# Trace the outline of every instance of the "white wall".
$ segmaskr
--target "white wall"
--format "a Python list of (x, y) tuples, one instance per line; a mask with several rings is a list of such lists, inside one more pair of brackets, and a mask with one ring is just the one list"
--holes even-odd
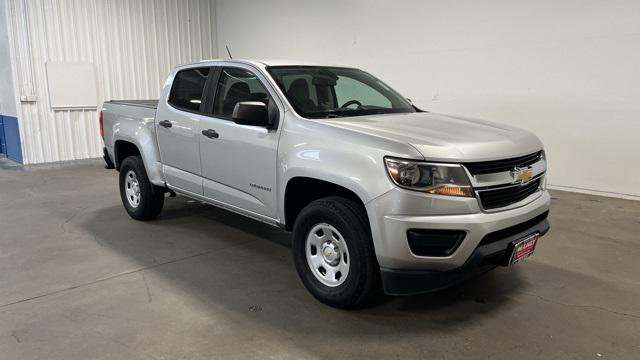
[(537, 133), (546, 145), (550, 163), (549, 178), (551, 185), (640, 196), (640, 22), (640, 0), (558, 0), (376, 1), (217, 0), (218, 54), (226, 54), (225, 44), (229, 45), (234, 56), (245, 58), (287, 58), (345, 63), (364, 68), (380, 77), (426, 110), (477, 117), (520, 126)]
[(13, 81), (11, 72), (12, 70), (11, 66), (10, 49), (8, 34), (8, 27), (6, 13), (6, 0), (0, 0), (0, 115), (16, 117), (16, 104)]
[(45, 70), (45, 61), (92, 61), (96, 67), (98, 100), (125, 99), (153, 99), (158, 97), (160, 89), (170, 69), (177, 64), (212, 58), (215, 54), (215, 3), (208, 0), (118, 0), (114, 1), (94, 0), (6, 0), (11, 21), (10, 31), (16, 76), (17, 96), (35, 97), (36, 102), (23, 102), (18, 110), (24, 160), (26, 164), (96, 157), (102, 156), (102, 144), (99, 134), (96, 110), (78, 110), (52, 111), (50, 107)]

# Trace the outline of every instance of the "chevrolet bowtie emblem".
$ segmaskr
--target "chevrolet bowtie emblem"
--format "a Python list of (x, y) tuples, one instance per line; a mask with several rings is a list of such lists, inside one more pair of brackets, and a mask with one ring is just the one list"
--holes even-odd
[(513, 178), (513, 182), (522, 184), (526, 183), (531, 179), (533, 174), (531, 170), (528, 168), (521, 168), (515, 167), (511, 172), (511, 177)]

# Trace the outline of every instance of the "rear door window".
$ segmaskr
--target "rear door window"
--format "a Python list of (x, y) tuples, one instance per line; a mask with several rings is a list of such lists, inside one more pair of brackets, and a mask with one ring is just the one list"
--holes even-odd
[(196, 68), (184, 70), (177, 73), (174, 79), (170, 93), (168, 102), (175, 107), (183, 110), (195, 112), (200, 112), (203, 99), (203, 95), (206, 81), (210, 71), (208, 67)]

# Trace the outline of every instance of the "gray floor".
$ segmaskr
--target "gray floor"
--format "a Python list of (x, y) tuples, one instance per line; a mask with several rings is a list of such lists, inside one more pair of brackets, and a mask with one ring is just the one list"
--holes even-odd
[(473, 282), (436, 294), (389, 300), (374, 308), (351, 312), (335, 310), (316, 302), (303, 288), (294, 271), (286, 233), (230, 213), (183, 198), (169, 199), (159, 220), (145, 223), (130, 220), (120, 204), (115, 171), (104, 170), (100, 161), (0, 171), (0, 359), (220, 359), (379, 358), (480, 359), (640, 359), (640, 203), (561, 192), (553, 192), (552, 230), (540, 245), (534, 257), (510, 270), (499, 269)]
[(0, 154), (0, 170), (9, 169), (21, 169), (22, 165), (11, 160), (7, 158), (4, 154)]

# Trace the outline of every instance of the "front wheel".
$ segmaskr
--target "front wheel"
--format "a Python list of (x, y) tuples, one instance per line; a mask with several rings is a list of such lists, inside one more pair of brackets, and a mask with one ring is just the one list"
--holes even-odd
[(378, 267), (365, 210), (363, 206), (349, 199), (338, 197), (328, 197), (312, 202), (303, 209), (296, 220), (293, 231), (293, 245), (294, 259), (297, 271), (304, 285), (312, 295), (322, 302), (337, 308), (357, 308), (365, 305), (382, 294)]
[(133, 218), (137, 220), (150, 220), (156, 218), (162, 210), (164, 202), (164, 189), (154, 185), (148, 179), (141, 156), (129, 156), (121, 163), (119, 179), (121, 199), (128, 214)]

